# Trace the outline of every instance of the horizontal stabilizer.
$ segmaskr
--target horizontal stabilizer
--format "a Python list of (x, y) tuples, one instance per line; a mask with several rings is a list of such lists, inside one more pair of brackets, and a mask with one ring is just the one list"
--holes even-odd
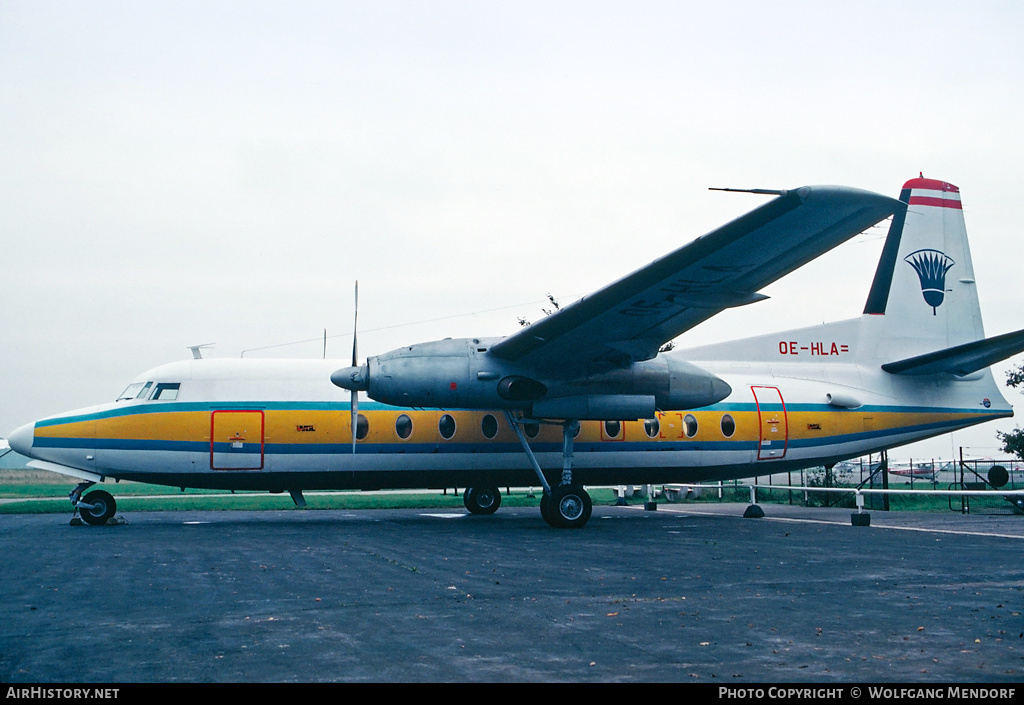
[(892, 374), (911, 375), (924, 375), (946, 373), (963, 376), (982, 369), (1018, 353), (1024, 351), (1024, 330), (1013, 332), (956, 346), (882, 365), (882, 369)]

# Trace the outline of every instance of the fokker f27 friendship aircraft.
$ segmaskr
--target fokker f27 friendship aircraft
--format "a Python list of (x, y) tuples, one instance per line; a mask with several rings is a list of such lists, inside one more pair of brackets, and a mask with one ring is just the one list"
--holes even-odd
[[(814, 186), (772, 193), (772, 201), (506, 338), (449, 339), (404, 347), (357, 363), (354, 345), (352, 364), (315, 360), (198, 359), (163, 365), (138, 376), (114, 402), (53, 416), (16, 429), (9, 437), (11, 448), (34, 459), (30, 465), (81, 479), (70, 499), (89, 523), (104, 523), (115, 511), (114, 498), (100, 489), (81, 496), (93, 483), (112, 478), (183, 487), (286, 491), (301, 505), (303, 490), (462, 487), (468, 511), (485, 515), (499, 508), (501, 486), (542, 485), (541, 514), (551, 527), (582, 527), (593, 507), (584, 485), (668, 483), (731, 479), (830, 464), (1013, 414), (987, 367), (1024, 349), (1024, 330), (985, 339), (958, 187), (938, 180), (915, 178), (905, 184), (898, 200), (846, 187)], [(758, 302), (765, 286), (891, 215), (891, 225), (861, 318), (697, 348), (659, 352), (661, 346), (726, 308)]]

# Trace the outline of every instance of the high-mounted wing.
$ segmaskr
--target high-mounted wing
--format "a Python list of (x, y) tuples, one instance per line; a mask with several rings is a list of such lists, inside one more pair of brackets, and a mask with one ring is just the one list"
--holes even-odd
[(526, 363), (540, 369), (555, 369), (603, 362), (617, 364), (653, 358), (661, 345), (725, 309), (764, 299), (759, 290), (906, 206), (898, 200), (862, 190), (833, 186), (813, 186), (782, 192), (777, 198), (592, 294), (527, 327), (491, 347), (491, 353), (499, 358)]

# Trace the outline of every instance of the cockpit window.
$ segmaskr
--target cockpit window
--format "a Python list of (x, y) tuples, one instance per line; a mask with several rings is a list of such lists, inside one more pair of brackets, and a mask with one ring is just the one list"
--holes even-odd
[(180, 388), (180, 383), (158, 383), (154, 392), (151, 398), (153, 400), (171, 401), (176, 399)]
[(135, 383), (129, 385), (116, 399), (117, 402), (130, 399), (134, 399), (142, 388), (143, 384), (141, 383)]
[(148, 394), (153, 382), (147, 382), (145, 383), (135, 383), (131, 384), (117, 397), (116, 401), (119, 402), (125, 400), (138, 399), (145, 398)]

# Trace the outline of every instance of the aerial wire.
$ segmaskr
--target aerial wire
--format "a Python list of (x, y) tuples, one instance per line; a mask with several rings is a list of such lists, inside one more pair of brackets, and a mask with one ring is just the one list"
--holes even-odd
[[(548, 303), (548, 298), (529, 302), (478, 311), (470, 312), (408, 322), (375, 328), (364, 331), (371, 333), (417, 325), (491, 313), (527, 306)], [(317, 338), (300, 340), (246, 349), (242, 350), (240, 357), (244, 357), (246, 353), (321, 341)], [(325, 329), (324, 338), (326, 352), (326, 339), (347, 337), (355, 334), (345, 333), (327, 336)]]

